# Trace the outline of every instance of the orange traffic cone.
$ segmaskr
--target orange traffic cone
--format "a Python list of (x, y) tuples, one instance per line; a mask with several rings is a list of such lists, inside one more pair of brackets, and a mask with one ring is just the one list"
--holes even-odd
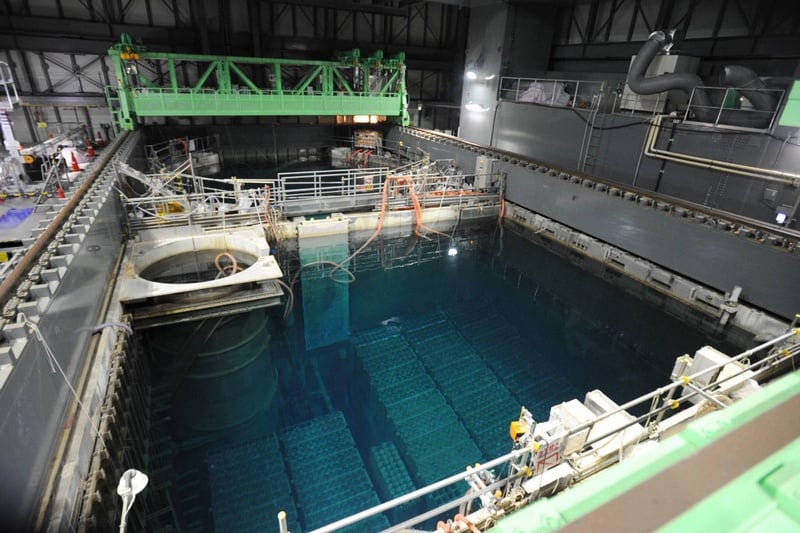
[(103, 147), (104, 145), (104, 141), (102, 136), (102, 132), (99, 130), (98, 129), (96, 140), (98, 147)]
[(71, 171), (75, 172), (79, 172), (80, 168), (76, 159), (74, 152), (72, 152), (71, 155), (72, 159), (71, 166)]
[(90, 157), (95, 157), (96, 155), (92, 144), (90, 140), (88, 138), (86, 142), (87, 146), (87, 156)]
[(57, 195), (59, 199), (65, 199), (65, 194), (60, 184), (61, 183), (57, 184)]

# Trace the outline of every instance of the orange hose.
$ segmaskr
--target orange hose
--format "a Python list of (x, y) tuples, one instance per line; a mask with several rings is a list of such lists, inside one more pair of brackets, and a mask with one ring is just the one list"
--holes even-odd
[(480, 533), (480, 531), (475, 524), (470, 521), (466, 517), (459, 513), (454, 516), (454, 522), (460, 522), (467, 526), (471, 533)]
[(427, 236), (420, 231), (424, 229), (431, 233), (435, 233), (450, 239), (450, 236), (426, 226), (422, 224), (422, 208), (417, 195), (413, 188), (413, 179), (409, 176), (388, 176), (383, 184), (383, 189), (381, 199), (381, 207), (377, 225), (375, 230), (371, 236), (352, 254), (333, 267), (329, 274), (331, 276), (348, 262), (364, 250), (381, 232), (384, 222), (387, 209), (388, 197), (391, 181), (401, 185), (405, 185), (408, 187), (415, 213), (416, 224), (415, 229), (415, 234), (421, 237), (427, 238)]
[[(215, 258), (215, 264), (217, 268), (220, 273), (226, 276), (234, 274), (242, 270), (238, 265), (236, 258), (231, 254), (227, 252), (220, 252)], [(220, 262), (221, 257), (226, 257), (230, 260), (232, 264), (223, 267)], [(230, 273), (226, 272), (230, 269)]]

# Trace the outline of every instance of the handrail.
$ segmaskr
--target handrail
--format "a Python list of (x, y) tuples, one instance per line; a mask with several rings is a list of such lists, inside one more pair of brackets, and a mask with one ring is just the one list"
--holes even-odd
[(0, 103), (0, 110), (7, 111), (11, 111), (15, 104), (19, 103), (19, 98), (15, 82), (13, 78), (12, 71), (8, 63), (0, 61), (0, 84), (3, 88), (5, 98)]
[[(625, 411), (681, 387), (692, 391), (680, 397), (676, 402), (685, 401), (699, 395), (704, 396), (713, 388), (717, 387), (725, 381), (737, 377), (747, 371), (772, 362), (781, 358), (799, 355), (800, 341), (796, 341), (791, 348), (781, 349), (761, 360), (747, 365), (738, 373), (701, 387), (694, 385), (693, 381), (702, 376), (712, 375), (715, 371), (733, 363), (738, 363), (761, 351), (779, 344), (795, 336), (800, 336), (800, 328), (791, 327), (787, 332), (724, 361), (710, 366), (688, 376), (682, 376), (666, 386), (640, 396), (613, 409), (596, 416), (590, 421), (578, 425), (560, 434), (554, 436), (551, 440), (560, 440), (594, 427), (597, 422)], [(507, 454), (465, 471), (450, 476), (432, 484), (354, 514), (312, 531), (311, 533), (329, 533), (344, 527), (352, 525), (372, 516), (462, 481), (467, 477), (532, 453), (532, 449), (527, 446), (514, 449)], [(476, 498), (480, 494), (511, 482), (514, 475), (510, 474), (508, 478), (492, 484), (484, 489), (439, 507), (434, 510), (403, 522), (402, 526), (409, 527), (463, 502)], [(582, 450), (587, 449), (590, 445), (603, 440), (622, 430), (659, 413), (673, 408), (673, 403), (669, 401), (670, 395), (663, 406), (652, 407), (648, 413), (633, 420), (624, 425), (584, 443)]]
[(137, 87), (130, 90), (135, 98), (156, 95), (182, 95), (205, 96), (221, 96), (264, 97), (273, 96), (288, 99), (315, 96), (331, 98), (351, 98), (355, 101), (369, 97), (378, 98), (395, 99), (402, 94), (398, 92), (386, 91), (378, 93), (369, 91), (349, 93), (342, 91), (327, 93), (322, 91), (308, 90), (300, 94), (291, 93), (283, 90), (264, 89), (258, 92), (248, 89), (238, 89), (228, 92), (210, 88), (201, 88), (197, 89), (189, 88), (151, 87)]
[[(714, 120), (710, 122), (706, 120), (701, 122), (710, 123), (719, 126), (733, 127), (737, 129), (760, 131), (767, 131), (771, 130), (781, 109), (781, 103), (785, 95), (785, 91), (781, 89), (766, 89), (727, 87), (699, 86), (693, 90), (683, 116), (684, 121), (690, 121), (693, 113), (705, 115), (714, 114)], [(743, 95), (738, 100), (745, 98), (751, 93), (773, 97), (770, 106), (774, 102), (774, 108), (768, 110), (755, 108), (743, 109), (739, 107), (726, 107), (725, 103), (729, 102), (731, 96), (736, 96), (741, 90)], [(748, 117), (763, 117), (763, 127), (735, 125), (735, 116)], [(696, 103), (695, 95), (699, 90), (710, 96), (715, 93), (723, 95), (708, 99), (714, 101), (720, 101), (719, 105), (704, 106)], [(727, 115), (734, 125), (730, 126), (727, 122), (721, 122), (723, 114)]]
[(498, 99), (524, 103), (526, 102), (542, 104), (557, 107), (564, 107), (584, 109), (589, 109), (594, 98), (602, 95), (605, 82), (592, 80), (578, 80), (547, 78), (502, 77), (500, 81)]
[(552, 175), (572, 175), (583, 178), (591, 179), (595, 183), (600, 184), (626, 192), (643, 195), (658, 201), (666, 202), (671, 205), (726, 221), (732, 224), (745, 226), (784, 238), (795, 240), (800, 239), (800, 232), (792, 229), (767, 223), (763, 221), (732, 212), (717, 209), (659, 192), (585, 173), (579, 172), (513, 152), (499, 148), (482, 145), (440, 132), (431, 131), (409, 126), (401, 126), (400, 131), (406, 134), (436, 142), (446, 142), (461, 149), (486, 154), (497, 158), (549, 172)]
[[(312, 531), (309, 533), (329, 533), (358, 522), (371, 516), (398, 506), (464, 480), (465, 473), (458, 473), (427, 486), (380, 504)], [(519, 449), (487, 462), (471, 469), (468, 473), (475, 473), (485, 471), (528, 453), (528, 449)]]

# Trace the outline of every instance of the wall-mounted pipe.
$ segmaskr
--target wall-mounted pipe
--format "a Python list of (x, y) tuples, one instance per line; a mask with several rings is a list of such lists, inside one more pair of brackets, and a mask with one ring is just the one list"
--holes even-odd
[(800, 174), (778, 170), (743, 165), (686, 154), (657, 149), (655, 145), (664, 115), (657, 115), (651, 123), (645, 147), (645, 155), (652, 157), (673, 161), (692, 166), (742, 175), (759, 179), (778, 182), (796, 186), (800, 185)]

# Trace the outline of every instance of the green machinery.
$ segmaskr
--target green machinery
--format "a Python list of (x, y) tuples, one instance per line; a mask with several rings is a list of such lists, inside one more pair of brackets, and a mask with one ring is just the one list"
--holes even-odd
[(800, 80), (795, 80), (792, 88), (789, 94), (779, 122), (779, 126), (800, 127)]
[(267, 58), (235, 57), (151, 52), (133, 42), (130, 36), (123, 34), (120, 42), (109, 49), (117, 80), (117, 87), (107, 87), (106, 96), (115, 128), (129, 130), (135, 129), (137, 117), (190, 116), (320, 116), (373, 115), (386, 116), (405, 126), (409, 123), (405, 77), (404, 53), (385, 59), (381, 51), (363, 59), (357, 49), (339, 55), (336, 61), (319, 61)]

